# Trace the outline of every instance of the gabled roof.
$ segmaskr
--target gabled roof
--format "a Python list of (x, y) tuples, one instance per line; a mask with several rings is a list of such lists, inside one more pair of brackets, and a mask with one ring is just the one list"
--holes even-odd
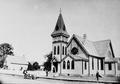
[(61, 13), (60, 12), (58, 19), (54, 30), (52, 34), (50, 35), (53, 37), (57, 36), (62, 35), (68, 38), (69, 36), (68, 32), (67, 32), (65, 24)]
[(105, 58), (105, 63), (114, 62), (112, 63), (117, 62), (114, 58), (113, 58)]
[(98, 41), (94, 42), (94, 45), (97, 51), (100, 56), (105, 56), (107, 50), (110, 46), (109, 45), (111, 41), (109, 39), (107, 40)]
[(120, 57), (115, 57), (114, 60), (119, 63), (120, 63)]
[(77, 35), (74, 36), (78, 39), (78, 40), (81, 45), (85, 48), (89, 55), (98, 56), (99, 56), (94, 46), (93, 42), (86, 39), (85, 40), (81, 37)]
[[(110, 47), (110, 45), (109, 44), (112, 42), (110, 40), (95, 41), (94, 43), (93, 41), (90, 41), (86, 39), (83, 39), (83, 38), (77, 35), (73, 34), (72, 38), (71, 39), (70, 41), (74, 38), (77, 40), (80, 46), (82, 46), (83, 48), (86, 51), (87, 54), (92, 56), (95, 56), (95, 57), (102, 57), (102, 58), (105, 57), (105, 55), (109, 47), (112, 48), (112, 47)], [(111, 49), (112, 53), (113, 53), (112, 49)], [(70, 42), (68, 43), (69, 46)], [(112, 45), (111, 45), (112, 46)]]

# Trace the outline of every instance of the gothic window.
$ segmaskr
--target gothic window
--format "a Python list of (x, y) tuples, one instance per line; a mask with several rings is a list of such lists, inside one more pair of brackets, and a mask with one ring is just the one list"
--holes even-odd
[(87, 68), (87, 62), (85, 60), (85, 71)]
[(104, 68), (103, 58), (102, 60), (101, 58), (101, 70), (105, 69)]
[(71, 65), (71, 69), (74, 69), (74, 61), (72, 59)]
[(112, 70), (112, 64), (110, 62), (108, 65), (108, 69), (111, 70)]
[(59, 29), (58, 25), (57, 24), (55, 30), (58, 31)]
[(66, 63), (67, 62), (63, 61), (63, 69), (67, 68), (66, 67)]
[(65, 56), (67, 53), (67, 48), (65, 46)]
[(65, 24), (63, 27), (64, 32), (65, 30), (66, 32), (65, 28)]
[(59, 54), (59, 45), (57, 49), (57, 54)]
[(63, 47), (63, 56), (64, 54), (64, 45)]
[(94, 71), (94, 58), (92, 58), (92, 68)]
[(54, 46), (54, 55), (56, 55), (56, 46)]
[(67, 64), (67, 69), (70, 69), (70, 61), (68, 59)]

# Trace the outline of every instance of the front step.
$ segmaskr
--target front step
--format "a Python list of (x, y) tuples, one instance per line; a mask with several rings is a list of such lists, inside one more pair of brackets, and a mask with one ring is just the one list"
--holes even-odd
[(55, 73), (49, 72), (48, 76), (53, 76), (51, 77), (59, 76), (59, 73)]

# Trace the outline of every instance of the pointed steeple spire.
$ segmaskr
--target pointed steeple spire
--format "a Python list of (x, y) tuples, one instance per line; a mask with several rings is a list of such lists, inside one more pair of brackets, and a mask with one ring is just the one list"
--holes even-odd
[(53, 37), (60, 36), (60, 35), (64, 36), (68, 38), (69, 36), (69, 35), (66, 30), (66, 29), (63, 18), (61, 13), (61, 9), (60, 8), (60, 13), (58, 19), (54, 30), (52, 34), (50, 35)]

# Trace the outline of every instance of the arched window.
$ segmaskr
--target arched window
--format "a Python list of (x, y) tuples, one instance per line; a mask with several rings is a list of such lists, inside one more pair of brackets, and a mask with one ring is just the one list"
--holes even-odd
[(63, 28), (64, 32), (66, 29), (64, 24)]
[(72, 59), (71, 65), (71, 69), (74, 69), (74, 61)]
[(65, 55), (67, 55), (67, 48), (65, 46)]
[(64, 45), (63, 47), (63, 56), (64, 54)]
[(57, 49), (57, 54), (59, 54), (59, 45)]
[(66, 67), (66, 63), (67, 62), (63, 61), (63, 69), (67, 68)]
[(92, 68), (94, 71), (94, 58), (92, 58)]
[(54, 46), (54, 55), (56, 55), (56, 46)]
[(70, 69), (70, 61), (68, 59), (67, 64), (67, 69)]

